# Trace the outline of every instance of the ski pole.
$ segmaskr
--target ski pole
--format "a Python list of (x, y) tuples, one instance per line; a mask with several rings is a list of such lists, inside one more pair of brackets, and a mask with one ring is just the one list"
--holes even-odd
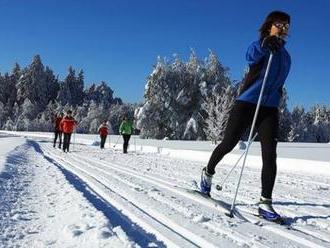
[(74, 128), (73, 137), (73, 150), (74, 152), (75, 144), (75, 134), (76, 130)]
[[(262, 98), (265, 85), (266, 81), (267, 81), (268, 75), (272, 60), (273, 56), (273, 53), (271, 53), (269, 57), (267, 66), (265, 74), (259, 96), (255, 112), (251, 127), (250, 133), (249, 134), (248, 143), (249, 145), (252, 140), (252, 136), (257, 118), (257, 117), (261, 103)], [(231, 207), (229, 215), (231, 217), (233, 217), (233, 213), (235, 208), (235, 204), (242, 176), (245, 165), (246, 159), (250, 146), (251, 145), (247, 146), (243, 162), (240, 174), (237, 185), (235, 194)]]
[[(246, 148), (245, 150), (241, 155), (235, 164), (230, 171), (222, 181), (222, 182), (216, 185), (216, 189), (219, 191), (221, 191), (225, 182), (226, 182), (229, 177), (238, 164), (241, 159), (245, 154), (247, 150)], [(256, 137), (257, 135), (257, 133), (256, 133), (249, 144), (247, 145), (250, 146)]]
[(117, 141), (116, 141), (114, 146), (112, 147), (115, 148), (119, 140), (120, 136), (119, 134)]
[(135, 149), (135, 154), (136, 152), (136, 137), (134, 137), (134, 141)]

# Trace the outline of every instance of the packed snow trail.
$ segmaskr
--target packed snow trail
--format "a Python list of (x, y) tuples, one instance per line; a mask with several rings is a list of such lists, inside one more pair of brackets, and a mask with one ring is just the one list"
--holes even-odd
[[(88, 166), (86, 162), (78, 161), (78, 163), (74, 163), (53, 154), (53, 158), (61, 165), (87, 182), (88, 185), (98, 194), (110, 204), (120, 210), (135, 222), (143, 227), (148, 231), (154, 234), (162, 240), (170, 247), (190, 247), (194, 246), (199, 247), (216, 247), (216, 246), (185, 228), (177, 224), (175, 221), (168, 218), (161, 213), (156, 211), (147, 204), (142, 203), (134, 197), (126, 194), (123, 191), (121, 194), (117, 194), (113, 189), (120, 190), (119, 188), (113, 185), (109, 187), (109, 183), (107, 179), (101, 176), (96, 177), (83, 167)], [(137, 186), (128, 182), (125, 184), (129, 184), (133, 187)], [(47, 150), (46, 152), (46, 156), (51, 156)], [(114, 177), (120, 182), (120, 177)], [(110, 197), (113, 193), (118, 195)], [(86, 166), (78, 166), (78, 164)]]
[[(40, 151), (35, 142), (27, 141), (8, 153), (3, 164), (3, 169), (0, 174), (0, 239), (1, 247), (139, 247), (123, 230), (120, 225), (112, 225), (111, 218), (106, 218), (102, 212), (97, 210), (93, 204), (101, 204), (100, 200), (94, 199), (92, 202), (92, 197), (83, 196), (76, 188), (79, 184), (71, 185), (59, 169), (40, 155)], [(158, 245), (149, 240), (146, 244)], [(0, 138), (3, 143), (5, 138)], [(12, 143), (16, 139), (11, 139)], [(157, 241), (154, 237), (152, 241)]]
[[(272, 246), (276, 243), (281, 246), (300, 246), (329, 247), (329, 226), (323, 225), (329, 220), (328, 209), (328, 204), (315, 204), (314, 213), (301, 207), (303, 211), (288, 211), (284, 214), (293, 213), (297, 216), (304, 215), (300, 218), (294, 217), (294, 230), (288, 230), (282, 227), (266, 224), (259, 227), (238, 219), (229, 219), (219, 212), (217, 208), (204, 201), (184, 195), (183, 191), (174, 186), (190, 187), (189, 183), (199, 174), (196, 170), (202, 167), (193, 163), (151, 155), (135, 154), (124, 155), (111, 151), (100, 151), (93, 147), (79, 146), (79, 150), (68, 154), (64, 154), (46, 144), (42, 144), (42, 148), (47, 156), (54, 159), (57, 163), (78, 176), (90, 187), (99, 194), (102, 188), (108, 188), (102, 194), (103, 199), (113, 206), (122, 204), (127, 211), (122, 211), (136, 223), (155, 235), (166, 243), (170, 240), (172, 244), (187, 247), (194, 245), (199, 246), (209, 243), (208, 245), (245, 246)], [(251, 200), (245, 201), (244, 195), (238, 199), (242, 207), (249, 208), (255, 192), (259, 190), (259, 185), (250, 185), (246, 188)], [(248, 173), (249, 181), (255, 182), (258, 175), (253, 171)], [(226, 189), (230, 192), (224, 193), (221, 197), (229, 201), (228, 197), (233, 189)], [(179, 170), (184, 177), (173, 175), (175, 170)], [(151, 217), (147, 223), (140, 220), (147, 216)], [(328, 185), (328, 180), (319, 180), (323, 185)], [(291, 203), (285, 203), (281, 211), (286, 209)], [(308, 223), (308, 219), (317, 219), (316, 223)], [(168, 230), (164, 237), (158, 234)], [(191, 166), (195, 168), (195, 172), (191, 172)], [(305, 184), (310, 185), (310, 177)], [(308, 203), (302, 203), (301, 206), (306, 205), (308, 209)], [(173, 166), (176, 162), (182, 166)], [(300, 177), (303, 183), (305, 177)], [(309, 211), (309, 215), (304, 214)]]
[[(292, 223), (289, 228), (263, 221), (248, 212), (255, 212), (260, 189), (260, 170), (247, 166), (243, 182), (244, 187), (239, 196), (237, 209), (242, 213), (241, 217), (231, 219), (224, 215), (225, 210), (217, 200), (207, 199), (188, 193), (187, 189), (192, 188), (194, 180), (198, 180), (203, 163), (171, 158), (157, 154), (130, 153), (124, 155), (120, 152), (108, 149), (102, 151), (97, 147), (81, 145), (75, 145), (73, 152), (67, 154), (52, 147), (51, 143), (44, 141), (25, 140), (21, 138), (1, 138), (5, 148), (12, 151), (7, 154), (0, 153), (1, 168), (0, 175), (0, 241), (2, 246), (9, 247), (134, 247), (330, 247), (330, 227), (329, 204), (330, 180), (327, 175), (321, 174), (311, 168), (310, 173), (301, 173), (295, 169), (291, 172), (279, 173), (275, 193), (277, 200), (273, 203), (277, 210), (290, 218)], [(212, 191), (212, 197), (230, 204), (235, 185), (237, 172), (235, 172), (222, 191)], [(216, 184), (230, 169), (231, 165), (221, 165), (215, 180)]]

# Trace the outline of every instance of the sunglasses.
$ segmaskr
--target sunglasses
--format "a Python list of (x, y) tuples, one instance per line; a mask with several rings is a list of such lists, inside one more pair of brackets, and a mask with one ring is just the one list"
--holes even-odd
[(285, 29), (288, 30), (290, 26), (290, 24), (286, 23), (279, 22), (275, 22), (273, 25), (277, 28), (281, 29)]

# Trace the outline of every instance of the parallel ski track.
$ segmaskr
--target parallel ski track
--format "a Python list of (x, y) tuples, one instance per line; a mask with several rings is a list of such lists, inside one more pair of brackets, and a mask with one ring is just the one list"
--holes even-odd
[[(290, 178), (290, 180), (286, 180), (294, 184), (299, 185), (299, 187), (304, 186), (312, 185), (321, 187), (330, 188), (330, 184), (326, 182), (321, 182), (304, 178), (300, 179)], [(312, 236), (314, 236), (319, 239), (330, 243), (330, 237), (314, 232), (305, 228), (295, 227), (295, 228), (305, 232)], [(245, 197), (243, 194), (236, 199), (241, 202), (248, 205), (255, 205), (255, 201)], [(297, 212), (293, 210), (287, 209), (282, 209), (282, 213), (289, 216), (297, 216)], [(173, 161), (173, 158), (157, 156), (158, 162), (167, 161), (165, 162)], [(320, 224), (315, 225), (322, 229), (324, 225), (327, 226), (327, 220), (326, 222), (327, 215), (323, 215), (326, 218), (323, 220), (319, 220)], [(309, 216), (311, 211), (305, 210), (299, 210), (299, 214), (305, 216), (303, 215)], [(224, 191), (221, 192), (222, 197), (230, 198), (231, 194)], [(252, 192), (255, 191), (253, 186), (245, 185), (246, 189), (251, 189)], [(256, 172), (252, 170), (249, 170), (248, 173), (256, 174), (260, 175), (260, 172)], [(144, 154), (139, 154), (139, 158), (143, 157), (144, 159), (148, 157)], [(281, 187), (290, 187), (283, 182)], [(215, 192), (215, 196), (219, 197), (219, 193)], [(322, 217), (323, 214), (317, 214), (319, 215)], [(186, 183), (186, 181), (182, 181), (182, 183)], [(235, 185), (235, 183), (232, 184)], [(308, 185), (305, 184), (308, 183)]]
[[(251, 246), (251, 242), (246, 243), (249, 238), (242, 234), (231, 229), (224, 227), (221, 228), (210, 225), (210, 223), (205, 223), (204, 225), (211, 229), (228, 237), (239, 244)], [(160, 185), (149, 179), (145, 180), (139, 176), (130, 174), (126, 172), (122, 173), (139, 179), (145, 182), (147, 182), (173, 192), (176, 196), (179, 192), (187, 198), (191, 199), (199, 202), (204, 200), (193, 196), (185, 191), (187, 190), (182, 188), (182, 191), (177, 191), (181, 188), (177, 187), (176, 186), (177, 190), (173, 190), (173, 186), (169, 188), (164, 185)], [(136, 186), (126, 180), (114, 175), (114, 174), (99, 168), (90, 164), (85, 161), (76, 158), (72, 158), (77, 162), (84, 164), (94, 170), (97, 170), (127, 185)], [(254, 239), (252, 246), (255, 247), (269, 247)], [(224, 213), (228, 212), (225, 209), (214, 207), (217, 211), (221, 211)], [(107, 169), (115, 170), (117, 172), (122, 172), (116, 168), (107, 167)], [(211, 204), (206, 207), (210, 207), (213, 205)]]
[[(251, 245), (254, 247), (269, 247), (257, 240), (251, 241), (251, 238), (246, 236), (227, 227), (217, 227), (209, 226), (209, 222), (204, 225), (211, 229), (228, 237), (231, 243), (233, 241), (239, 244), (239, 246), (244, 245), (250, 247)], [(68, 154), (64, 154), (65, 158), (61, 157), (46, 149), (47, 154), (54, 159), (54, 157), (59, 160), (64, 161), (59, 164), (67, 163), (65, 164), (69, 163), (75, 167), (69, 159), (75, 160), (75, 164), (78, 163), (81, 165), (83, 164), (93, 169), (94, 170), (98, 170), (107, 175), (128, 185), (132, 186), (136, 186), (126, 180), (121, 179), (120, 177), (116, 176), (112, 173), (110, 173), (92, 165), (84, 160), (75, 158), (72, 158), (77, 156), (75, 155), (71, 156)], [(206, 244), (208, 243), (204, 241), (199, 243), (201, 247), (214, 247), (214, 245)], [(178, 228), (178, 224), (175, 223), (173, 228), (177, 231), (183, 227)], [(193, 236), (187, 232), (183, 232), (186, 238)], [(131, 202), (136, 201), (131, 199), (129, 201)], [(159, 216), (155, 214), (157, 217), (159, 220)], [(81, 167), (76, 169), (81, 170)], [(191, 195), (188, 192), (187, 195)], [(192, 235), (196, 237), (196, 234)], [(111, 168), (106, 167), (110, 170)], [(110, 205), (112, 202), (109, 201)], [(114, 192), (117, 194), (119, 192)], [(132, 204), (136, 204), (135, 202)], [(128, 174), (131, 176), (133, 175)], [(155, 183), (150, 182), (153, 184)], [(118, 171), (118, 169), (115, 170)], [(219, 208), (216, 209), (219, 210)]]
[[(166, 189), (202, 204), (207, 207), (218, 210), (224, 213), (228, 213), (226, 210), (214, 204), (209, 204), (204, 198), (196, 197), (184, 191), (180, 190), (177, 185), (164, 180), (155, 178), (144, 174), (142, 174), (130, 169), (124, 168), (121, 166), (112, 162), (102, 162), (95, 160), (93, 160), (83, 155), (82, 157), (92, 163), (100, 165), (106, 168), (110, 167), (115, 170), (143, 180), (158, 186)], [(324, 247), (317, 244), (302, 237), (289, 233), (285, 226), (277, 226), (277, 224), (267, 223), (261, 227), (281, 236), (308, 247)], [(330, 244), (330, 240), (324, 237), (319, 234), (309, 230), (303, 229), (305, 228), (295, 226), (290, 229), (292, 230), (310, 236), (322, 242)], [(254, 224), (260, 222), (260, 218), (252, 215), (246, 220)], [(237, 209), (248, 214), (249, 210), (241, 207), (237, 207)], [(78, 157), (75, 153), (73, 156), (77, 158)], [(107, 173), (106, 171), (102, 170), (103, 173)]]
[[(330, 183), (322, 182), (317, 181), (309, 179), (304, 179), (302, 182), (300, 179), (290, 178), (290, 181), (295, 183), (298, 184), (305, 184), (306, 181), (308, 184), (317, 185), (321, 187), (329, 187), (330, 189)], [(177, 158), (173, 158), (169, 157), (161, 156), (157, 154), (157, 158), (159, 158), (159, 160), (166, 161), (173, 161), (173, 159), (177, 159), (177, 160), (181, 161), (181, 160)], [(252, 169), (248, 167), (245, 169), (249, 170), (249, 173), (258, 175), (258, 177), (260, 176), (260, 172), (258, 171), (250, 170)], [(134, 154), (134, 153), (132, 154), (140, 158), (142, 158), (143, 157), (147, 159), (149, 157), (144, 154)], [(229, 172), (231, 168), (232, 165), (230, 165), (228, 164), (227, 172)], [(299, 174), (299, 172), (292, 172), (295, 174)], [(118, 152), (116, 151), (115, 151), (116, 153)], [(221, 181), (220, 179), (219, 182)], [(307, 186), (309, 185), (304, 185)]]
[[(128, 199), (126, 196), (120, 195), (116, 192), (112, 192), (116, 194), (122, 198), (123, 200), (128, 202), (141, 212), (150, 217), (151, 221), (163, 225), (163, 227), (168, 229), (171, 232), (179, 237), (178, 239), (186, 241), (186, 246), (189, 247), (193, 246), (198, 247), (218, 247), (207, 240), (199, 236), (187, 229), (177, 224), (173, 221), (160, 213), (144, 206), (141, 206), (137, 200), (133, 199)], [(86, 183), (98, 194), (111, 205), (120, 210), (125, 210), (124, 206), (111, 199), (104, 194), (99, 188), (98, 184), (104, 187), (110, 189), (107, 185), (106, 180), (94, 176), (87, 171), (67, 160), (67, 159), (55, 154), (48, 149), (43, 148), (45, 155), (53, 159), (62, 166), (66, 169), (70, 171), (82, 179)], [(177, 242), (173, 241), (172, 236), (168, 238), (161, 232), (157, 230), (151, 225), (146, 222), (139, 217), (129, 213), (129, 211), (124, 211), (122, 212), (138, 224), (145, 227), (147, 226), (149, 231), (155, 234), (170, 247), (181, 247), (183, 241)], [(92, 183), (89, 177), (96, 181), (97, 184)], [(85, 163), (82, 159), (80, 162)], [(77, 170), (79, 171), (77, 174)], [(73, 168), (74, 170), (70, 169)]]
[[(137, 172), (130, 169), (124, 168), (121, 166), (112, 162), (102, 162), (95, 160), (89, 158), (84, 155), (79, 154), (79, 156), (72, 153), (72, 157), (78, 162), (83, 163), (110, 176), (114, 176), (112, 174), (91, 164), (97, 164), (104, 167), (108, 169), (112, 169), (117, 171), (139, 179), (144, 181), (158, 186), (190, 199), (203, 205), (210, 208), (215, 209), (223, 213), (227, 213), (227, 210), (222, 208), (217, 205), (211, 203), (202, 198), (196, 196), (196, 197), (185, 191), (179, 188), (175, 184), (143, 174)], [(311, 241), (299, 236), (289, 233), (287, 229), (270, 223), (271, 224), (265, 223), (267, 224), (260, 226), (263, 228), (285, 238), (293, 241), (302, 245), (310, 247), (323, 247)], [(302, 228), (295, 227), (290, 230), (298, 231), (303, 234), (308, 235), (321, 242), (325, 242), (329, 243), (329, 240), (325, 239), (318, 234), (313, 232), (309, 230), (305, 230)], [(252, 215), (245, 219), (254, 224), (260, 222), (260, 219)], [(243, 207), (239, 207), (237, 208), (243, 212), (248, 213)], [(90, 163), (86, 163), (87, 160)], [(64, 159), (60, 157), (62, 160)]]

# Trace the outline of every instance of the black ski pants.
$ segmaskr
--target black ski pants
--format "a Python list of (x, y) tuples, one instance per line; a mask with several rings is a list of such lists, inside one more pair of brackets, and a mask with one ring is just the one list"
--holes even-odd
[[(275, 181), (277, 169), (276, 159), (277, 155), (276, 152), (279, 122), (278, 109), (275, 107), (267, 107), (261, 106), (259, 112), (256, 123), (256, 127), (255, 129), (258, 133), (258, 137), (261, 143), (262, 155), (262, 163), (263, 161), (261, 176), (262, 189), (261, 196), (268, 198), (272, 198), (272, 193)], [(207, 172), (212, 175), (215, 173), (215, 167), (223, 157), (233, 149), (247, 129), (251, 126), (256, 108), (256, 105), (251, 103), (240, 101), (236, 101), (230, 113), (225, 132), (224, 137), (222, 141), (215, 149), (212, 154), (207, 166)]]
[(128, 150), (129, 141), (131, 136), (132, 135), (124, 134), (122, 135), (124, 140), (123, 149), (123, 153), (127, 153), (127, 148)]
[(71, 135), (73, 133), (64, 133), (63, 146), (63, 151), (65, 152), (69, 152), (69, 150)]
[(103, 149), (106, 141), (107, 135), (100, 135), (101, 140), (100, 147), (102, 149)]
[(53, 144), (54, 148), (56, 145), (57, 138), (59, 138), (59, 146), (57, 147), (61, 148), (62, 142), (62, 132), (55, 130), (54, 135), (55, 133), (54, 140), (54, 146)]

